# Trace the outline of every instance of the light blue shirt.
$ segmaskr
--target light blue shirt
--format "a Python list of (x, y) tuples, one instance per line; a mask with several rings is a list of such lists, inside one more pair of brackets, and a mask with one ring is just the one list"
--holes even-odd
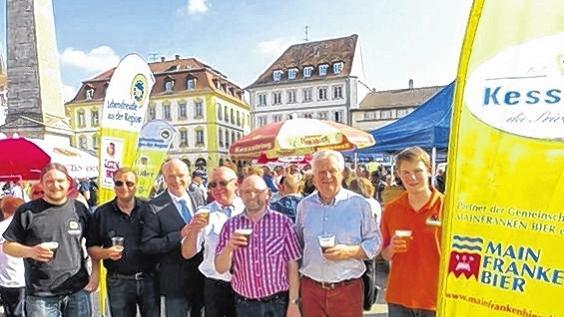
[(194, 213), (193, 208), (191, 197), (186, 193), (181, 197), (176, 196), (169, 191), (168, 192), (168, 193), (172, 199), (172, 201), (176, 207), (179, 214), (182, 219), (184, 219), (184, 217), (182, 211), (182, 205), (180, 201), (184, 200), (186, 201), (186, 205), (190, 214), (192, 218), (194, 217)]
[(337, 194), (332, 203), (328, 205), (321, 202), (317, 192), (303, 199), (297, 206), (296, 230), (303, 247), (303, 255), (300, 273), (319, 282), (333, 283), (361, 277), (365, 270), (365, 266), (362, 260), (354, 259), (335, 261), (326, 260), (323, 256), (318, 240), (318, 236), (324, 234), (332, 234), (336, 236), (336, 244), (341, 244), (355, 246), (359, 244), (369, 258), (374, 258), (381, 247), (381, 235), (370, 206), (365, 198), (349, 190), (341, 189)]
[(204, 251), (203, 260), (199, 267), (199, 269), (205, 277), (231, 282), (231, 274), (227, 272), (223, 274), (218, 273), (215, 267), (215, 253), (221, 231), (225, 223), (228, 219), (241, 213), (242, 213), (245, 207), (242, 201), (239, 197), (235, 197), (232, 206), (222, 206), (217, 202), (215, 201), (202, 208), (210, 210), (209, 224), (200, 232), (197, 244), (197, 252), (200, 252), (203, 243)]

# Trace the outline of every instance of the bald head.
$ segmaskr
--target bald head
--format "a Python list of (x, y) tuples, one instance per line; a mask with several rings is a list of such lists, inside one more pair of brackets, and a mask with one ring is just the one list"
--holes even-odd
[(242, 183), (240, 191), (241, 197), (246, 207), (246, 211), (250, 214), (260, 214), (266, 208), (270, 194), (267, 186), (263, 178), (259, 176), (255, 175), (251, 175), (246, 177)]
[(174, 158), (168, 161), (163, 165), (162, 169), (162, 173), (164, 177), (167, 187), (170, 193), (178, 197), (181, 197), (185, 195), (189, 184), (189, 174), (188, 167), (183, 161)]
[(162, 167), (162, 171), (164, 175), (165, 174), (167, 169), (173, 168), (173, 167), (177, 169), (182, 170), (186, 172), (187, 175), (188, 173), (188, 166), (181, 160), (176, 158), (172, 158), (164, 163)]

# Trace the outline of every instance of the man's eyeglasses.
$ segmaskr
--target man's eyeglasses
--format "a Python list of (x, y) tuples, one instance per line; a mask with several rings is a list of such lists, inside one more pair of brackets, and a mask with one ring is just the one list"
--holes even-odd
[(217, 182), (213, 181), (208, 184), (209, 188), (214, 188), (218, 186), (219, 184), (221, 187), (225, 187), (230, 183), (236, 179), (230, 179), (232, 180), (224, 181), (226, 180), (221, 180)]
[(134, 187), (135, 185), (135, 183), (130, 181), (126, 181), (126, 182), (118, 180), (114, 182), (115, 187), (121, 187), (125, 185), (130, 188)]

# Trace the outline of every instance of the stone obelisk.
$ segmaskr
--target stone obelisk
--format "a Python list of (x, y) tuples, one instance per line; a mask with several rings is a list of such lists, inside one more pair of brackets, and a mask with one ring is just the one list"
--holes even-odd
[(58, 142), (68, 143), (72, 132), (66, 120), (62, 95), (62, 88), (56, 41), (52, 0), (7, 0), (6, 10), (7, 16), (7, 64), (8, 108), (6, 122), (0, 129), (9, 136), (15, 132), (22, 136), (34, 138), (49, 139)]

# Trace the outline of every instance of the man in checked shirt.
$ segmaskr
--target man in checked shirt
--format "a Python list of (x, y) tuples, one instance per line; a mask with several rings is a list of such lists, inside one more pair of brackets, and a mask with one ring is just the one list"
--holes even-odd
[(224, 224), (216, 250), (215, 266), (218, 273), (224, 273), (231, 269), (232, 273), (231, 283), (236, 294), (236, 312), (238, 317), (301, 317), (298, 304), (299, 298), (299, 280), (297, 260), (301, 257), (301, 249), (291, 220), (287, 217), (271, 210), (268, 206), (269, 191), (267, 185), (260, 176), (252, 175), (245, 178), (240, 188), (240, 195), (245, 206), (245, 211), (241, 214), (231, 218)]

